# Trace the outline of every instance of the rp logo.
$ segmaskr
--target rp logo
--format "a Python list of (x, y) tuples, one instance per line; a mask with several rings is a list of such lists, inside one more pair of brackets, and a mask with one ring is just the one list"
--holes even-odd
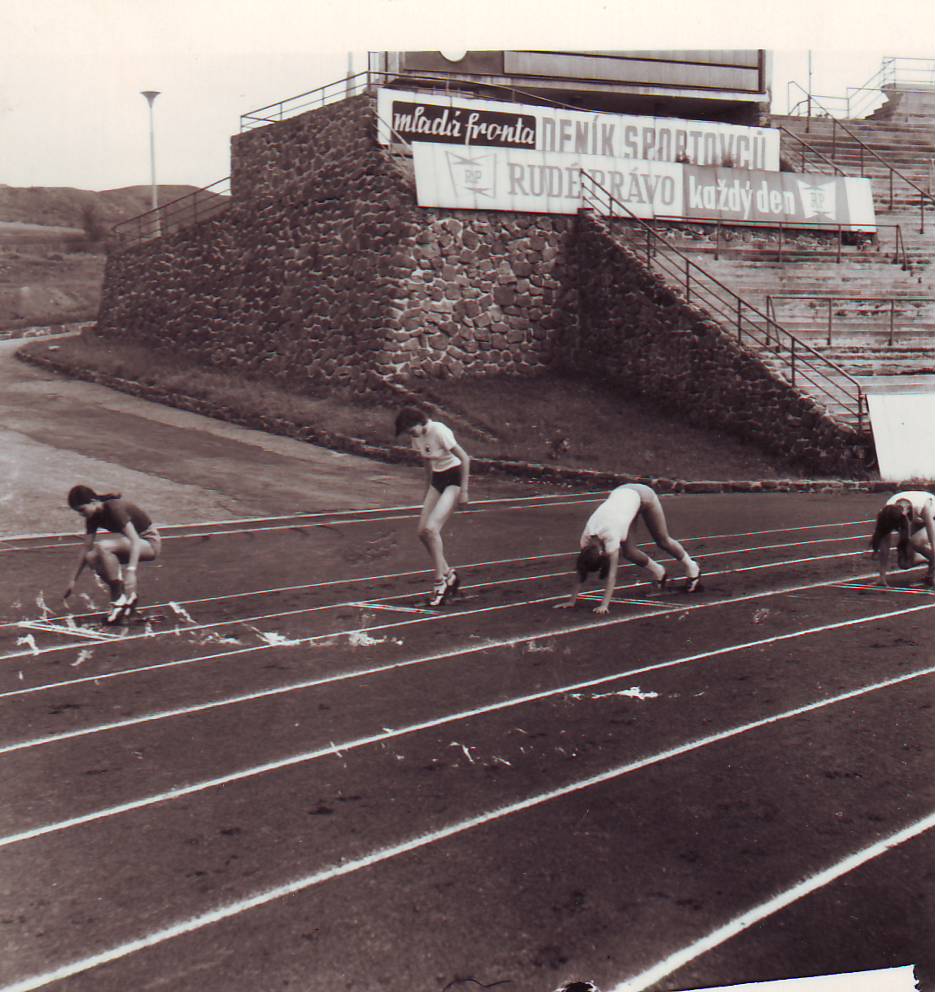
[(456, 192), (465, 191), (480, 196), (494, 197), (496, 181), (495, 157), (489, 154), (469, 156), (447, 151), (448, 164), (453, 186)]

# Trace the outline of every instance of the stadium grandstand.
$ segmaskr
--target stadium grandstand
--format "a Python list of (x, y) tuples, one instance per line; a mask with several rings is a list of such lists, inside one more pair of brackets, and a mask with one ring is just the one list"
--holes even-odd
[(205, 361), (289, 382), (296, 377), (367, 390), (437, 378), (498, 374), (534, 375), (546, 368), (593, 369), (632, 392), (664, 392), (673, 407), (825, 473), (852, 476), (874, 462), (867, 392), (935, 373), (933, 61), (889, 57), (872, 79), (836, 99), (807, 92), (783, 116), (770, 113), (770, 54), (764, 51), (545, 52), (371, 52), (366, 72), (243, 114), (228, 178), (118, 226), (118, 243), (108, 261), (98, 327), (104, 335), (178, 345)]

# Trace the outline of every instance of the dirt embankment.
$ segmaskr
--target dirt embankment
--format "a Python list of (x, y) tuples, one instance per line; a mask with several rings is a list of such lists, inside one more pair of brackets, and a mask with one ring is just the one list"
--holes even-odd
[[(113, 225), (150, 210), (151, 192), (147, 185), (104, 191), (93, 191), (69, 188), (13, 187), (0, 184), (0, 331), (93, 319), (97, 313), (108, 241)], [(161, 204), (190, 192), (194, 187), (164, 186), (158, 189)]]

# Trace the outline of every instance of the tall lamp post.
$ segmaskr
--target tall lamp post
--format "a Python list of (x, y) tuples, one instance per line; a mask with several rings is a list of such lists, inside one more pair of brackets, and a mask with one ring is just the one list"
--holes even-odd
[[(153, 104), (160, 91), (141, 91), (142, 95), (146, 98), (149, 108), (150, 142), (151, 188), (152, 210), (158, 211), (158, 196), (156, 182), (155, 161), (154, 130), (154, 121)], [(160, 218), (158, 212), (155, 215), (155, 232), (157, 236), (161, 235), (161, 227)]]

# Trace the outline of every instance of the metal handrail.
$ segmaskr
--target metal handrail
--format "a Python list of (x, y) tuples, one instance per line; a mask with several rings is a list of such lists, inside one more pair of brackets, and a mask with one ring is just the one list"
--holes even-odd
[[(835, 262), (840, 262), (842, 257), (844, 233), (866, 234), (870, 238), (874, 238), (879, 230), (891, 229), (895, 230), (895, 242), (892, 261), (906, 270), (909, 266), (908, 255), (900, 224), (874, 224), (875, 232), (866, 231), (867, 225), (851, 225), (828, 222), (801, 222), (791, 221), (737, 220), (698, 216), (689, 218), (673, 215), (657, 215), (653, 217), (653, 222), (660, 221), (669, 224), (715, 224), (715, 243), (714, 258), (719, 260), (721, 249), (721, 236), (720, 232), (722, 227), (750, 227), (772, 229), (777, 229), (780, 234), (778, 245), (779, 261), (783, 261), (784, 240), (782, 235), (785, 230), (797, 230), (804, 231), (828, 228), (838, 234)], [(809, 249), (797, 248), (796, 254), (826, 254), (820, 249)], [(876, 239), (877, 251), (882, 250), (878, 239)]]
[(527, 91), (514, 86), (450, 76), (441, 77), (420, 75), (402, 71), (392, 72), (369, 69), (240, 115), (240, 131), (283, 121), (306, 111), (346, 99), (352, 95), (365, 92), (382, 82), (411, 82), (431, 85), (432, 89), (449, 93), (460, 90), (491, 91), (505, 99), (508, 94), (515, 103), (517, 97), (524, 97), (530, 104), (580, 111), (581, 107)]
[[(864, 177), (864, 155), (865, 151), (873, 158), (880, 162), (889, 173), (890, 198), (890, 210), (894, 202), (893, 175), (897, 176), (919, 194), (920, 202), (920, 232), (924, 232), (925, 212), (926, 201), (935, 206), (935, 196), (923, 189), (916, 183), (893, 166), (861, 139), (858, 135), (828, 112), (813, 94), (809, 100), (820, 108), (832, 122), (832, 145), (831, 156), (835, 156), (836, 146), (836, 130), (839, 126), (860, 148), (860, 176)], [(806, 134), (810, 129), (811, 117), (806, 117)], [(790, 84), (798, 88), (803, 92), (807, 92), (797, 83), (790, 80)]]
[[(853, 118), (858, 116), (856, 105), (852, 107), (852, 94), (867, 93), (881, 94), (887, 85), (909, 85), (921, 83), (926, 86), (935, 85), (935, 60), (929, 58), (909, 57), (884, 57), (878, 70), (861, 87), (847, 87), (847, 118)], [(908, 78), (917, 73), (923, 74), (923, 79)], [(909, 63), (923, 63), (917, 67)]]
[[(822, 163), (830, 166), (834, 174), (844, 176), (847, 174), (830, 159), (817, 149), (812, 146), (798, 135), (781, 125), (779, 125), (778, 130), (796, 141), (820, 160)], [(805, 152), (803, 151), (801, 157), (802, 171), (805, 172)]]
[(775, 300), (813, 301), (827, 304), (827, 333), (826, 344), (830, 346), (833, 342), (833, 307), (835, 303), (853, 302), (862, 303), (889, 303), (889, 333), (887, 344), (891, 347), (894, 342), (896, 305), (900, 303), (935, 303), (935, 298), (929, 297), (901, 296), (885, 296), (881, 297), (804, 293), (784, 293), (780, 294), (767, 294), (766, 299), (766, 313), (775, 319)]
[(205, 187), (198, 189), (113, 226), (113, 231), (121, 248), (159, 237), (172, 231), (191, 226), (212, 218), (230, 205), (230, 177), (226, 177)]
[[(796, 83), (792, 81), (787, 82), (786, 97), (787, 115), (794, 116), (804, 106), (810, 108), (811, 102), (820, 100), (836, 102), (847, 119), (858, 119), (869, 107), (869, 100), (859, 107), (852, 99), (852, 94), (864, 94), (873, 93), (881, 97), (886, 86), (921, 84), (927, 88), (935, 85), (935, 60), (921, 57), (883, 57), (880, 66), (864, 84), (858, 87), (848, 86), (846, 97), (834, 96), (809, 93)], [(805, 94), (805, 98), (792, 105), (789, 93), (792, 84)], [(923, 79), (912, 78), (914, 74), (923, 74)], [(908, 63), (923, 63), (918, 67)], [(828, 113), (827, 106), (823, 110)]]
[[(646, 264), (654, 265), (671, 278), (677, 280), (684, 290), (686, 302), (692, 303), (692, 292), (710, 309), (724, 317), (729, 316), (732, 323), (736, 320), (737, 340), (742, 343), (745, 332), (752, 340), (770, 349), (783, 360), (794, 386), (798, 377), (811, 385), (828, 399), (856, 417), (858, 433), (863, 431), (866, 399), (859, 382), (841, 367), (734, 292), (676, 248), (671, 245), (587, 172), (580, 172), (582, 202), (597, 210), (603, 193), (607, 214), (613, 218), (615, 207), (619, 208), (620, 214), (634, 220), (646, 233)], [(831, 378), (823, 368), (829, 368), (852, 387), (850, 391), (841, 383)], [(595, 191), (593, 200), (588, 191), (588, 185)], [(677, 260), (674, 264), (666, 255), (675, 255)], [(754, 319), (744, 315), (745, 309)]]

